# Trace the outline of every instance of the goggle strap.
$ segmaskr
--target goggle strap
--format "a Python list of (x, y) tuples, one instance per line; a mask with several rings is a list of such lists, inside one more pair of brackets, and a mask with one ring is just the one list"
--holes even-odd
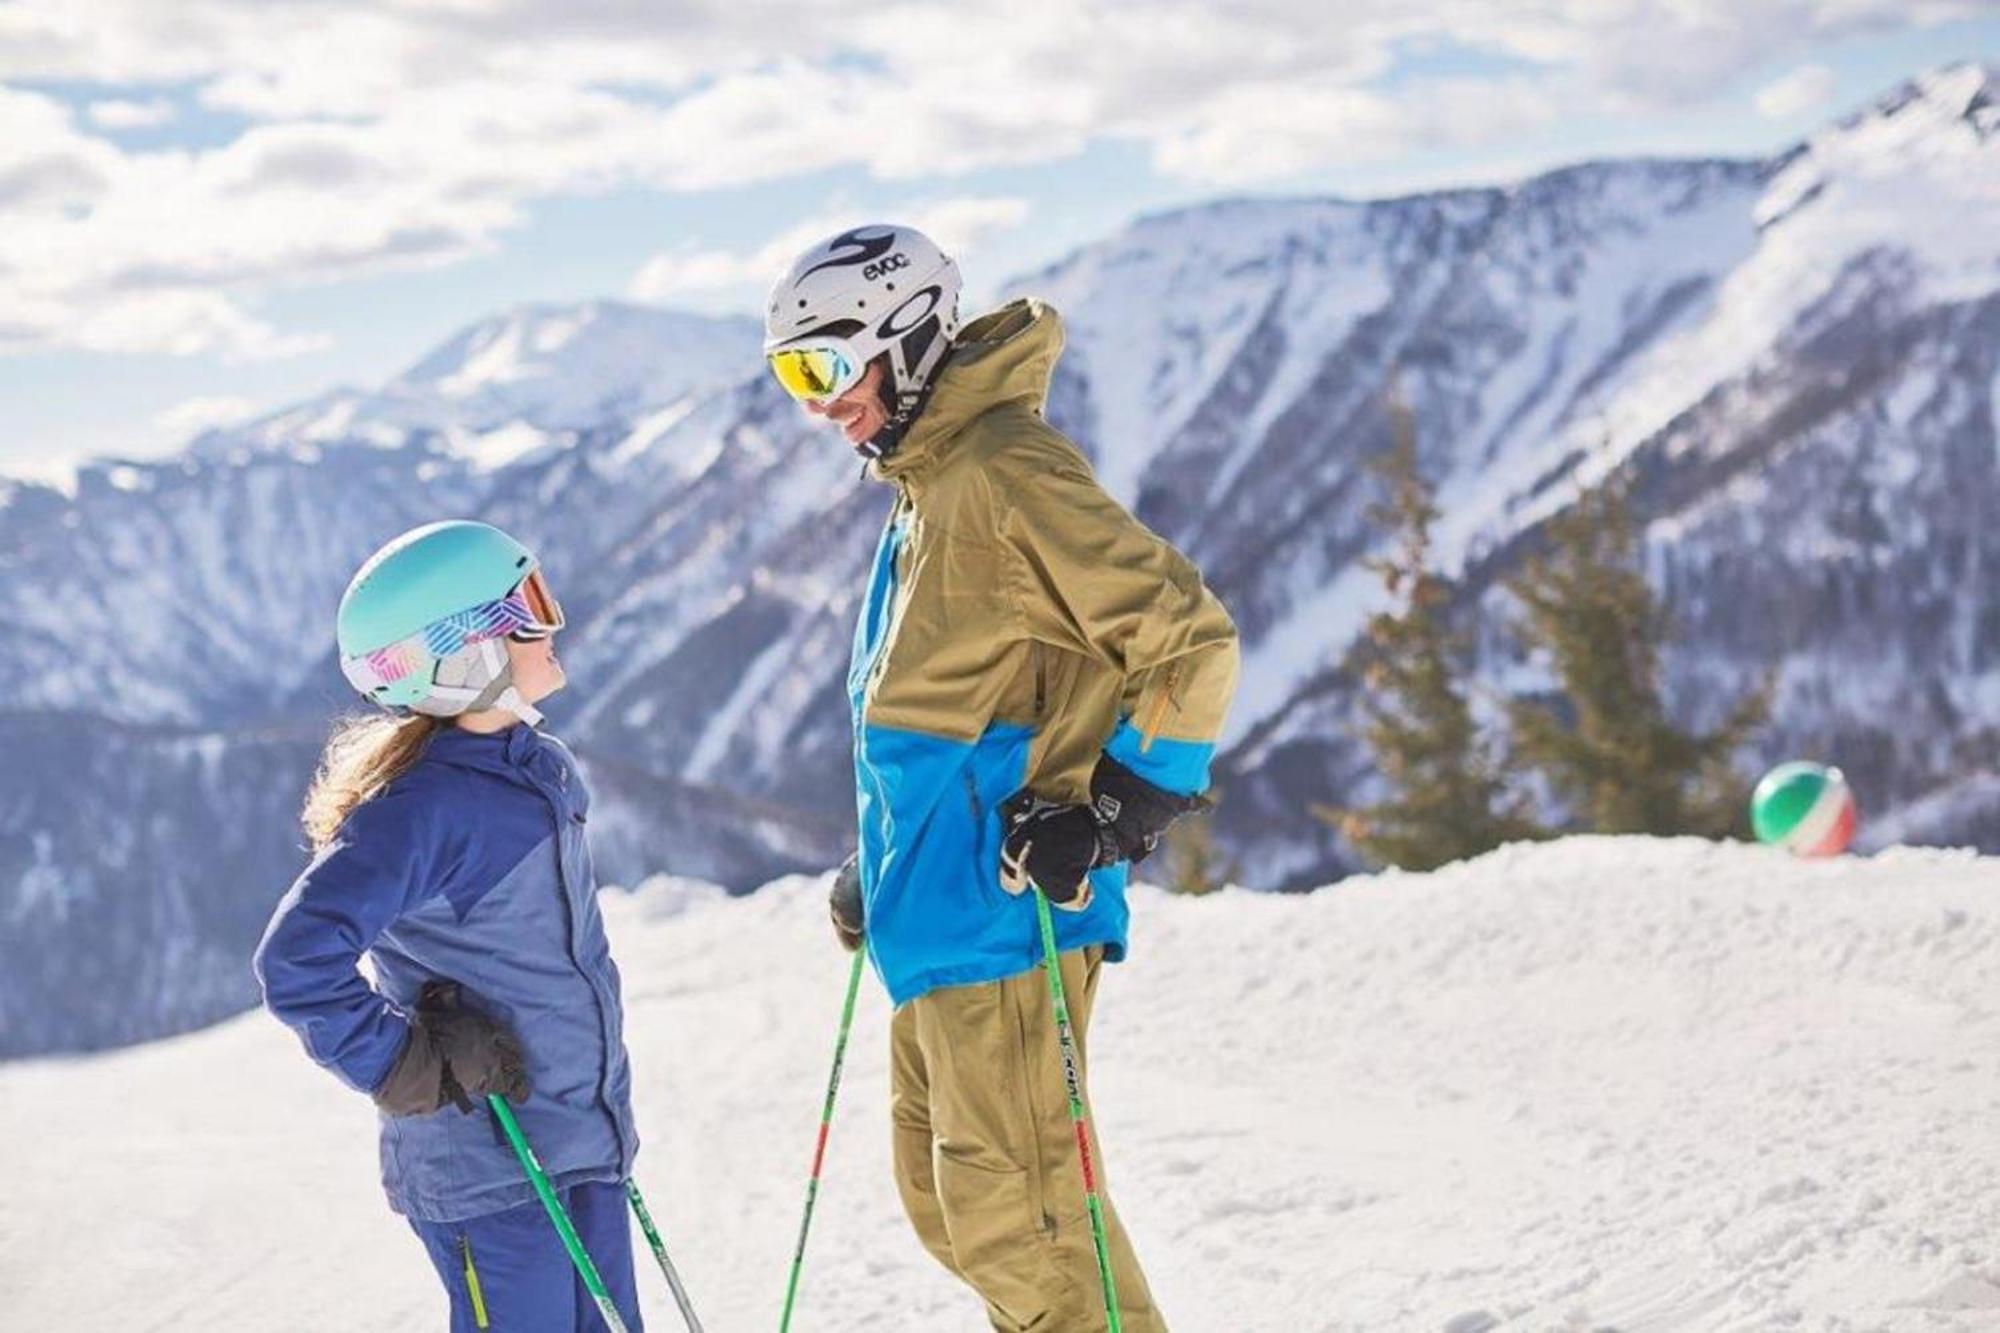
[[(341, 661), (342, 672), (358, 692), (373, 697), (387, 687), (421, 672), (432, 677), (426, 701), (456, 706), (452, 711), (473, 711), (497, 706), (511, 682), (511, 667), (503, 641), (510, 636), (526, 642), (546, 639), (565, 626), (561, 609), (537, 571), (506, 598), (461, 612), (386, 647)], [(482, 689), (445, 685), (435, 680), (441, 662), (475, 648), (481, 664), (492, 676)], [(508, 709), (525, 718), (526, 704), (515, 695), (519, 707)], [(526, 587), (531, 580), (538, 585), (531, 595)]]

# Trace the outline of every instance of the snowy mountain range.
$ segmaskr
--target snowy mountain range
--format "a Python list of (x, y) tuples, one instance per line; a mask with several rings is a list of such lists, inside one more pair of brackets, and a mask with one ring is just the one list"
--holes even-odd
[[(1014, 286), (1054, 302), (1070, 330), (1049, 413), (1088, 448), (1110, 488), (1200, 563), (1244, 629), (1246, 676), (1229, 732), (1218, 828), (1244, 881), (1264, 888), (1321, 881), (1350, 864), (1308, 806), (1365, 796), (1371, 776), (1350, 735), (1355, 686), (1341, 662), (1373, 600), (1367, 458), (1389, 442), (1384, 389), (1393, 376), (1416, 415), (1424, 465), (1440, 484), (1444, 555), (1491, 604), (1536, 526), (1592, 483), (1621, 470), (1638, 479), (1651, 568), (1685, 633), (1670, 684), (1692, 717), (1775, 669), (1778, 720), (1750, 764), (1799, 754), (1842, 763), (1880, 827), (1903, 839), (1999, 842), (2000, 787), (1985, 772), (2000, 722), (2000, 542), (1987, 519), (2000, 501), (2000, 162), (1996, 71), (1966, 65), (1933, 72), (1774, 159), (1592, 163), (1520, 183), (1381, 201), (1236, 200), (1149, 218)], [(618, 881), (665, 869), (746, 888), (782, 871), (830, 864), (851, 834), (848, 726), (840, 688), (861, 574), (888, 499), (760, 373), (755, 324), (602, 304), (517, 310), (463, 332), (379, 391), (344, 390), (195, 443), (172, 460), (86, 465), (73, 491), (0, 482), (0, 566), (25, 596), (1, 648), (15, 761), (0, 777), (0, 1055), (103, 1045), (210, 1020), (252, 999), (244, 960), (266, 911), (303, 859), (291, 821), (325, 718), (348, 702), (327, 642), (331, 610), (352, 567), (387, 536), (442, 514), (488, 517), (538, 546), (571, 611), (571, 692), (550, 711), (603, 788), (603, 866)], [(1482, 675), (1495, 692), (1536, 686), (1540, 670), (1497, 637), (1483, 645)]]

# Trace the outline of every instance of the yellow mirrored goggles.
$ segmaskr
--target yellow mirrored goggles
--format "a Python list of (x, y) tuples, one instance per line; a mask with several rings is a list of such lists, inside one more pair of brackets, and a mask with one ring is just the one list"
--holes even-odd
[(846, 348), (821, 343), (783, 347), (766, 355), (774, 376), (792, 397), (801, 402), (827, 402), (842, 395), (863, 377), (865, 366)]

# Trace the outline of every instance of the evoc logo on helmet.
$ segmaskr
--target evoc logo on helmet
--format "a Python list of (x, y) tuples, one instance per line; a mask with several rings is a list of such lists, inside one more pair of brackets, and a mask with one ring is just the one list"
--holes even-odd
[(872, 281), (911, 266), (908, 256), (902, 252), (897, 252), (878, 262), (867, 265), (862, 271), (863, 278)]

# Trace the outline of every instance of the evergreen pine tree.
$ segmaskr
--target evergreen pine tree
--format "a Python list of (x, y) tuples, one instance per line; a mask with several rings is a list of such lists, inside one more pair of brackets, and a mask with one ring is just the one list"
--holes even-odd
[(1547, 652), (1563, 691), (1559, 708), (1534, 700), (1514, 700), (1509, 707), (1513, 756), (1541, 772), (1572, 813), (1598, 832), (1722, 836), (1739, 827), (1747, 788), (1729, 764), (1733, 755), (1767, 719), (1772, 685), (1768, 680), (1736, 701), (1714, 731), (1683, 731), (1670, 720), (1658, 679), (1671, 625), (1640, 568), (1639, 536), (1626, 488), (1607, 483), (1548, 524), (1550, 551), (1531, 560), (1508, 587), (1525, 612), (1517, 631), (1528, 645)]
[(1215, 842), (1211, 826), (1211, 815), (1203, 813), (1176, 821), (1165, 834), (1159, 855), (1164, 863), (1160, 882), (1173, 893), (1195, 896), (1204, 895), (1223, 888), (1236, 873), (1236, 867), (1223, 857)]
[(1367, 562), (1391, 595), (1392, 607), (1369, 617), (1359, 659), (1365, 684), (1362, 734), (1392, 792), (1373, 807), (1343, 811), (1318, 808), (1368, 860), (1421, 871), (1484, 852), (1507, 841), (1536, 836), (1537, 831), (1507, 794), (1472, 712), (1462, 680), (1467, 670), (1468, 647), (1446, 621), (1453, 585), (1432, 566), (1432, 530), (1438, 515), (1430, 486), (1420, 471), (1412, 413), (1391, 391), (1392, 447), (1374, 464), (1387, 496), (1369, 515), (1395, 536), (1390, 554)]

